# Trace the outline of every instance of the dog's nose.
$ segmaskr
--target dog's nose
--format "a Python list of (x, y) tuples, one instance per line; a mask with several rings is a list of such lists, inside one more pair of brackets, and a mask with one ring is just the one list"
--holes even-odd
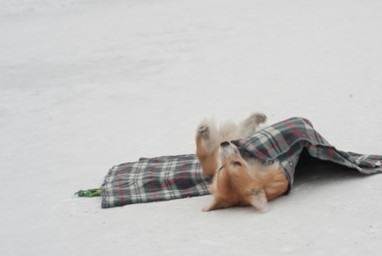
[(225, 147), (230, 145), (230, 143), (226, 141), (222, 142), (220, 145), (221, 147)]

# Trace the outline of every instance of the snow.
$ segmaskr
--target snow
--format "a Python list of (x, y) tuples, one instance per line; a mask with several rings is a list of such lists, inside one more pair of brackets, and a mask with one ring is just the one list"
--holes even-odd
[(210, 196), (103, 209), (99, 198), (83, 199), (74, 197), (73, 193), (80, 189), (100, 186), (109, 168), (114, 165), (144, 157), (194, 153), (193, 137), (197, 123), (205, 117), (213, 116), (219, 120), (244, 118), (255, 110), (268, 114), (270, 124), (292, 116), (303, 116), (311, 120), (319, 132), (339, 149), (369, 154), (382, 154), (382, 15), (382, 1), (280, 0), (155, 0), (81, 0), (0, 0), (0, 191), (1, 195), (0, 220), (0, 255), (213, 255), (379, 255), (382, 248), (382, 174), (367, 177), (341, 172), (331, 166), (321, 169), (311, 165), (311, 173), (300, 177), (290, 195), (272, 202), (267, 212), (259, 213), (250, 208), (235, 208), (205, 213), (200, 210), (211, 200)]

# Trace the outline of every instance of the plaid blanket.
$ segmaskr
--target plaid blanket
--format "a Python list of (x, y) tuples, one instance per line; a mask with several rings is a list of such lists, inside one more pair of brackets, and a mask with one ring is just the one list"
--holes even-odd
[(204, 176), (199, 162), (195, 154), (188, 155), (164, 156), (153, 158), (141, 158), (136, 162), (131, 162), (122, 164), (112, 167), (106, 177), (101, 189), (102, 203), (102, 208), (121, 206), (128, 204), (167, 200), (195, 196), (208, 195), (207, 184), (212, 180)]
[[(128, 204), (158, 201), (204, 195), (208, 194), (207, 185), (212, 181), (203, 175), (200, 164), (194, 154), (188, 155), (164, 156), (153, 158), (142, 158), (135, 162), (126, 163), (112, 167), (106, 177), (101, 189), (102, 203), (102, 208), (121, 206)], [(365, 155), (338, 150), (325, 140), (313, 127), (309, 120), (302, 118), (291, 118), (268, 127), (261, 130), (250, 137), (233, 141), (243, 156), (256, 158), (265, 163), (272, 163), (277, 161), (284, 167), (291, 187), (293, 183), (295, 167), (304, 149), (313, 157), (323, 160), (329, 161), (355, 169), (364, 174), (370, 174), (382, 172), (382, 155)]]

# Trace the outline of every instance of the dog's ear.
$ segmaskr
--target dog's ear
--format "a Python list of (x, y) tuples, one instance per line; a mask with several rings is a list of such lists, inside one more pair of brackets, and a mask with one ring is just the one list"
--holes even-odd
[(250, 200), (250, 202), (249, 203), (255, 208), (260, 211), (264, 211), (267, 209), (268, 203), (267, 205), (267, 200), (265, 192), (263, 189), (253, 189), (251, 193)]

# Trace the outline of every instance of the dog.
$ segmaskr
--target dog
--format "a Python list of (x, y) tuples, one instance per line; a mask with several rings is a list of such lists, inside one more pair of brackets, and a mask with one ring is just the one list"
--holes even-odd
[(261, 129), (267, 119), (265, 115), (261, 113), (254, 113), (239, 124), (231, 122), (226, 122), (218, 129), (213, 121), (208, 119), (203, 120), (198, 127), (195, 138), (196, 144), (196, 154), (201, 164), (203, 172), (206, 176), (213, 177), (212, 183), (208, 188), (209, 192), (213, 195), (213, 201), (202, 210), (206, 211), (237, 206), (251, 206), (260, 211), (266, 210), (268, 201), (272, 200), (286, 193), (289, 184), (283, 168), (277, 163), (266, 165), (253, 158), (244, 159), (235, 145), (229, 141), (250, 136)]

